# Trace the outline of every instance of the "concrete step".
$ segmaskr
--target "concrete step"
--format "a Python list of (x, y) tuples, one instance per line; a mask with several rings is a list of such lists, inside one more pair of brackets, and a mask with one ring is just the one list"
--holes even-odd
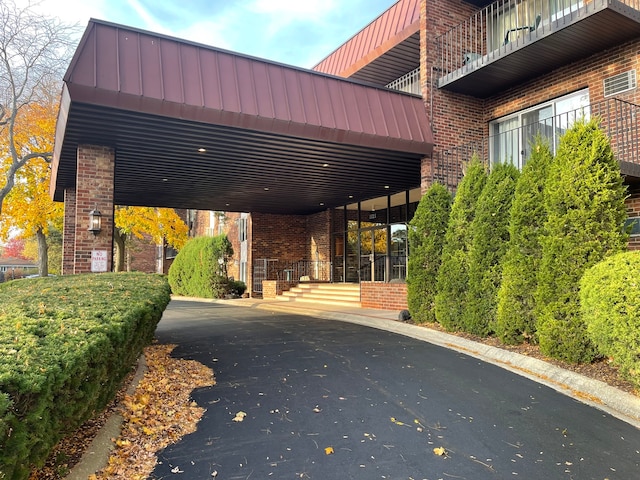
[(356, 284), (327, 284), (301, 284), (289, 290), (276, 298), (281, 301), (317, 303), (355, 307), (360, 307), (360, 287)]

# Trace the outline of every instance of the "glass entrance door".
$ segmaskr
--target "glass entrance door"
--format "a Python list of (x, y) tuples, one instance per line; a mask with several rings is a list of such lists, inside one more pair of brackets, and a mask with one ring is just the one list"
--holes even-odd
[(387, 227), (373, 228), (360, 231), (360, 281), (385, 281), (385, 277), (387, 257)]

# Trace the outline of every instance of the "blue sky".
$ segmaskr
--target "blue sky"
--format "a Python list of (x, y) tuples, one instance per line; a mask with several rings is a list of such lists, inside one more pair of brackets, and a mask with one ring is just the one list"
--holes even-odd
[[(56, 16), (69, 23), (78, 23), (83, 30), (90, 18), (100, 19), (182, 38), (271, 60), (306, 68), (312, 67), (392, 5), (397, 0), (120, 0), (41, 0), (33, 9), (51, 16)], [(30, 0), (15, 0), (17, 4), (25, 5)]]

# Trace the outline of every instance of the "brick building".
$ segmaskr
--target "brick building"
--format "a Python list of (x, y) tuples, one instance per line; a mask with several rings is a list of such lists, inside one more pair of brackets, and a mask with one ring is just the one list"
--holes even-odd
[[(263, 279), (278, 279), (285, 288), (302, 280), (360, 284), (363, 306), (399, 309), (406, 305), (407, 222), (411, 219), (421, 195), (435, 180), (455, 189), (466, 162), (475, 151), (488, 163), (510, 161), (522, 168), (527, 159), (528, 140), (541, 133), (555, 146), (558, 138), (577, 118), (599, 116), (621, 166), (629, 194), (627, 202), (630, 220), (640, 217), (640, 155), (638, 149), (638, 96), (636, 74), (640, 57), (640, 4), (635, 0), (524, 0), (400, 0), (309, 71), (268, 62), (106, 22), (91, 21), (67, 74), (56, 141), (52, 187), (54, 198), (65, 202), (65, 262), (76, 271), (87, 271), (87, 255), (109, 243), (109, 216), (101, 246), (82, 227), (87, 211), (97, 203), (105, 212), (117, 204), (164, 206), (191, 209), (197, 234), (228, 233), (237, 254), (230, 275), (247, 282), (251, 295), (261, 295)], [(640, 248), (639, 230), (630, 240), (630, 248)]]

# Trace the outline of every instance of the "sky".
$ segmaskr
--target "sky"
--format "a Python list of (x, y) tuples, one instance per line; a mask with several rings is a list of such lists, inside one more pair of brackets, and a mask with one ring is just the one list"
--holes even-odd
[[(31, 1), (34, 11), (59, 18), (66, 23), (78, 24), (83, 32), (90, 18), (108, 21), (172, 36), (274, 61), (305, 68), (311, 68), (396, 2), (396, 0), (41, 0)], [(17, 5), (25, 6), (30, 0), (15, 0)]]

